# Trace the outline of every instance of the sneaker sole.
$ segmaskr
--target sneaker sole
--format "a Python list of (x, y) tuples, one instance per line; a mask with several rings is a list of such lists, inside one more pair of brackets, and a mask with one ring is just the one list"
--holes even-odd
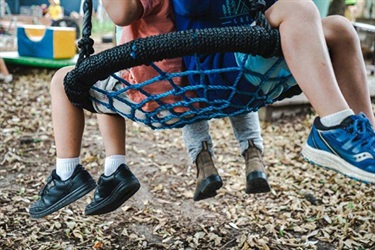
[(375, 174), (371, 174), (356, 167), (350, 164), (338, 156), (335, 155), (322, 150), (319, 150), (311, 147), (306, 142), (302, 150), (302, 156), (309, 162), (314, 165), (320, 166), (326, 169), (330, 169), (342, 174), (352, 179), (366, 183), (370, 183), (375, 184)]
[(223, 184), (221, 177), (218, 175), (212, 175), (203, 180), (202, 182), (195, 192), (194, 197), (194, 201), (197, 201), (209, 198), (211, 198), (217, 195), (217, 190), (221, 188)]
[(246, 179), (247, 179), (247, 184), (245, 192), (248, 194), (259, 193), (263, 193), (270, 192), (270, 190), (271, 190), (267, 180), (267, 177), (265, 173), (260, 171), (254, 171), (250, 173), (249, 173)]
[(137, 179), (134, 179), (122, 185), (120, 185), (112, 192), (110, 196), (109, 196), (100, 203), (95, 206), (88, 208), (86, 206), (85, 214), (88, 215), (98, 215), (108, 213), (113, 211), (120, 207), (123, 203), (133, 196), (140, 188), (141, 185)]
[(93, 179), (89, 181), (89, 182), (77, 189), (73, 192), (69, 194), (61, 200), (50, 207), (44, 211), (35, 213), (31, 211), (29, 211), (31, 218), (41, 218), (53, 213), (66, 206), (74, 202), (87, 194), (96, 188), (96, 183)]

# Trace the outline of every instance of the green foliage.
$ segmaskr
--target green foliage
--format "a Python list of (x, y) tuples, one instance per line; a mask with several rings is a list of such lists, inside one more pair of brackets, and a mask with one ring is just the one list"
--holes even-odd
[(98, 19), (93, 17), (92, 22), (92, 34), (94, 35), (98, 35), (107, 34), (115, 31), (115, 26), (113, 22), (109, 20), (105, 20), (100, 22)]

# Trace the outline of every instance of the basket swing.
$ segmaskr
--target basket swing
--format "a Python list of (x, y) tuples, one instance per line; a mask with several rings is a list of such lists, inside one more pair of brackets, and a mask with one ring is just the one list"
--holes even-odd
[[(84, 19), (82, 31), (82, 37), (78, 45), (80, 49), (78, 61), (74, 69), (68, 73), (64, 80), (65, 91), (70, 101), (75, 105), (96, 113), (93, 102), (104, 106), (109, 110), (134, 121), (142, 123), (153, 129), (163, 129), (180, 128), (187, 124), (199, 121), (232, 116), (255, 111), (276, 101), (293, 96), (301, 92), (292, 75), (284, 70), (279, 31), (270, 27), (265, 18), (264, 13), (265, 2), (261, 0), (249, 0), (252, 6), (250, 15), (254, 20), (255, 25), (250, 25), (210, 28), (179, 31), (137, 39), (93, 55), (93, 41), (90, 37), (91, 31), (92, 0), (84, 0)], [(204, 69), (200, 66), (199, 61), (200, 56), (214, 53), (234, 53), (238, 67)], [(197, 68), (176, 72), (164, 72), (154, 63), (164, 59), (179, 58), (186, 56), (195, 56), (197, 63)], [(156, 76), (138, 84), (131, 84), (119, 76), (117, 72), (141, 65), (149, 65), (157, 72)], [(215, 85), (210, 83), (207, 78), (235, 72), (235, 80), (228, 85)], [(94, 84), (109, 77), (110, 75), (119, 81), (114, 90), (108, 91), (95, 87)], [(160, 93), (149, 93), (146, 87), (159, 84), (160, 80), (171, 84), (167, 91)], [(175, 78), (199, 79), (199, 84), (181, 86), (175, 83)], [(145, 98), (139, 102), (134, 101), (126, 94), (130, 91), (139, 91)], [(252, 64), (255, 59), (258, 63), (262, 60), (273, 60), (273, 66), (266, 68)], [(144, 108), (147, 103), (154, 103), (156, 108), (148, 111)], [(163, 101), (171, 96), (178, 97), (178, 101), (172, 102)], [(96, 98), (98, 95), (105, 98)]]

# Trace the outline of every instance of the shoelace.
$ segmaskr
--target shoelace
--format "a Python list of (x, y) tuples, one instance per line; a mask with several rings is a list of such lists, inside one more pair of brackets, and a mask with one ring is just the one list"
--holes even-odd
[(354, 141), (357, 141), (357, 144), (360, 144), (360, 146), (374, 148), (375, 146), (375, 134), (369, 121), (363, 114), (360, 114), (360, 116), (355, 117), (353, 123), (347, 127), (348, 132), (354, 137)]

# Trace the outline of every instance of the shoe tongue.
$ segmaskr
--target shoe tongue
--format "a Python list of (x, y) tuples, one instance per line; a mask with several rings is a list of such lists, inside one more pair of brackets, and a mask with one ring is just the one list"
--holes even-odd
[(53, 178), (53, 179), (60, 180), (61, 180), (60, 176), (58, 175), (57, 174), (55, 169), (54, 169), (51, 174)]

